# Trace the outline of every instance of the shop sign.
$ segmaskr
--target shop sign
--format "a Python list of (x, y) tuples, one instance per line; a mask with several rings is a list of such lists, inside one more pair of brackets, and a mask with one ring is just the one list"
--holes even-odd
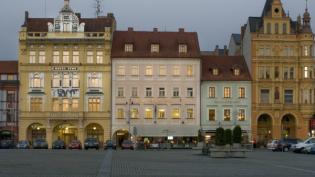
[(54, 66), (53, 68), (52, 66), (52, 71), (78, 71), (78, 67), (71, 67), (65, 66), (67, 67), (61, 66)]

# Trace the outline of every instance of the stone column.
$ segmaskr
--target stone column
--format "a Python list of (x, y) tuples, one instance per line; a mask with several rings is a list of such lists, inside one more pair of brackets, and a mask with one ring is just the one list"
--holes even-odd
[(48, 148), (51, 149), (52, 147), (52, 136), (53, 136), (52, 132), (52, 128), (50, 127), (48, 128), (46, 128), (46, 139), (48, 144)]
[(83, 146), (84, 140), (84, 129), (81, 127), (79, 127), (78, 130), (78, 139), (81, 143)]

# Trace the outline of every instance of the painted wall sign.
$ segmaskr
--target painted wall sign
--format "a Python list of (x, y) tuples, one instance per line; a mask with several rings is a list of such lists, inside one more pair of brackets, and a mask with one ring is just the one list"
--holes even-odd
[(78, 67), (72, 67), (64, 66), (66, 67), (62, 66), (54, 66), (53, 68), (52, 66), (52, 71), (78, 71)]
[(75, 97), (79, 97), (80, 95), (80, 90), (78, 89), (72, 89), (61, 88), (57, 89), (52, 89), (52, 93), (53, 97), (66, 97), (70, 98)]

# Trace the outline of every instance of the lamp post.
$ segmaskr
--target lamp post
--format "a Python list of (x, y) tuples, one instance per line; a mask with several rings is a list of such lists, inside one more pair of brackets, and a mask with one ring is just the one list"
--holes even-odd
[(128, 106), (128, 130), (129, 136), (128, 134), (128, 139), (131, 140), (131, 114), (130, 105), (132, 104), (133, 106), (133, 101), (132, 103), (131, 99), (130, 97), (129, 101), (126, 102), (126, 103)]

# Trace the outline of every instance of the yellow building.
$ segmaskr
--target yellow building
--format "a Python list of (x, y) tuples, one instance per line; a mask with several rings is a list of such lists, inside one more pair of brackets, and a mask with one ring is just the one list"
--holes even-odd
[(306, 7), (303, 18), (299, 17), (294, 22), (285, 11), (280, 0), (267, 0), (261, 17), (249, 17), (248, 23), (243, 28), (243, 38), (242, 49), (253, 77), (252, 94), (252, 131), (254, 139), (257, 143), (264, 144), (271, 139), (277, 139), (285, 137), (298, 138), (304, 139), (312, 134), (309, 131), (309, 121), (312, 117), (315, 111), (315, 75), (314, 68), (315, 64), (313, 47), (314, 41), (314, 36), (310, 23), (311, 17)]
[(19, 36), (19, 51), (20, 97), (19, 140), (25, 140), (46, 139), (50, 148), (53, 141), (59, 139), (63, 140), (68, 144), (71, 140), (78, 139), (83, 143), (84, 139), (90, 137), (98, 138), (101, 143), (110, 138), (111, 131), (110, 125), (111, 117), (111, 64), (110, 59), (111, 51), (112, 37), (116, 24), (114, 16), (110, 12), (106, 17), (88, 18), (81, 18), (80, 13), (74, 13), (69, 4), (69, 0), (65, 0), (64, 5), (59, 14), (56, 18), (29, 18), (27, 11), (25, 15), (25, 21), (21, 29)]

